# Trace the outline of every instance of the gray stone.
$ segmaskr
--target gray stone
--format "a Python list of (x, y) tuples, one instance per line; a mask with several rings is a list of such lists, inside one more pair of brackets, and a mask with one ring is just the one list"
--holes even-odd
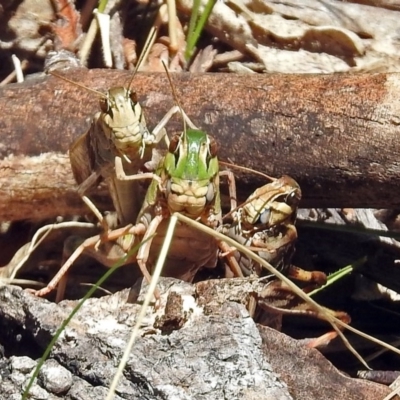
[[(343, 377), (317, 350), (302, 348), (296, 340), (286, 337), (285, 345), (280, 346), (277, 331), (261, 329), (249, 316), (243, 304), (250, 294), (258, 291), (260, 283), (249, 280), (224, 280), (202, 282), (202, 287), (171, 279), (163, 278), (158, 285), (161, 295), (161, 306), (155, 311), (152, 306), (147, 310), (129, 359), (117, 388), (115, 399), (144, 400), (208, 400), (223, 399), (238, 400), (267, 399), (278, 400), (303, 399), (297, 393), (309, 378), (308, 359), (313, 360), (312, 370), (319, 385), (306, 400), (320, 400), (320, 393), (330, 393), (336, 380), (342, 379), (340, 396), (336, 400), (356, 400), (348, 385), (358, 381), (357, 390), (363, 390), (364, 400), (383, 398), (390, 390), (384, 387)], [(105, 398), (141, 308), (145, 287), (136, 295), (138, 304), (126, 303), (134, 296), (127, 290), (99, 299), (89, 299), (74, 317), (55, 345), (34, 389), (36, 398), (75, 400), (96, 400)], [(51, 303), (12, 286), (2, 286), (0, 290), (0, 324), (7, 325), (8, 330), (24, 327), (26, 332), (44, 350), (63, 321), (76, 305), (77, 301), (64, 301), (58, 304)], [(17, 372), (21, 377), (5, 374), (1, 383), (0, 400), (8, 400), (12, 395), (21, 394), (30, 373)], [(54, 396), (61, 372), (66, 375), (66, 383), (60, 386), (66, 391)], [(274, 358), (270, 359), (266, 344), (274, 342)], [(293, 365), (293, 359), (288, 351), (291, 346), (297, 351), (297, 363)], [(4, 371), (11, 370), (11, 359), (0, 365)], [(206, 285), (212, 285), (212, 290), (206, 290)], [(285, 371), (290, 371), (290, 376), (284, 375)]]
[(55, 360), (47, 360), (41, 368), (40, 370), (39, 377), (40, 382), (44, 388), (50, 392), (58, 395), (66, 393), (70, 388), (72, 384), (72, 373), (62, 366), (58, 364)]
[(37, 362), (26, 356), (19, 357), (13, 356), (10, 359), (12, 371), (15, 372), (17, 371), (22, 373), (25, 374), (30, 372), (36, 367), (37, 363)]

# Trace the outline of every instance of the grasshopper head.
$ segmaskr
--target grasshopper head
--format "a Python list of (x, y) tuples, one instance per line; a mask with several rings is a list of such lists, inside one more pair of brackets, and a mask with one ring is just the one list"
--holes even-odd
[(245, 222), (253, 226), (257, 224), (261, 225), (262, 229), (269, 228), (288, 220), (294, 220), (295, 216), (301, 197), (301, 191), (299, 185), (291, 178), (287, 176), (283, 177), (263, 186), (255, 191), (250, 197), (243, 208), (243, 218)]
[(217, 155), (217, 145), (214, 139), (201, 130), (190, 129), (186, 132), (174, 136), (171, 141), (168, 153), (165, 159), (165, 172), (167, 176), (167, 186), (166, 193), (168, 205), (172, 213), (178, 211), (194, 219), (198, 218), (205, 210), (208, 207), (214, 203), (217, 195), (219, 195), (218, 188), (218, 175), (219, 171)]
[(113, 142), (116, 148), (123, 151), (129, 148), (133, 148), (137, 149), (141, 147), (144, 138), (149, 134), (146, 125), (143, 113), (135, 92), (123, 87), (116, 87), (110, 89), (107, 93), (105, 98), (100, 99), (100, 107), (102, 112), (101, 117), (105, 133), (109, 136), (109, 140)]
[[(110, 121), (115, 121), (115, 126), (117, 121), (122, 119), (124, 121), (132, 116), (132, 111), (135, 111), (135, 107), (138, 103), (137, 97), (136, 93), (130, 90), (123, 87), (114, 87), (107, 91), (106, 96), (100, 99), (100, 106), (101, 110), (104, 114), (108, 115)], [(119, 126), (126, 125), (124, 123)]]

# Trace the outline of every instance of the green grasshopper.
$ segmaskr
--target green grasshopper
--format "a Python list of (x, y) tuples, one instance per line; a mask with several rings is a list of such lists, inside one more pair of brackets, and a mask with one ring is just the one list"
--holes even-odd
[[(217, 156), (217, 146), (214, 139), (201, 130), (192, 128), (172, 137), (168, 153), (156, 173), (159, 179), (152, 182), (147, 193), (142, 209), (139, 214), (138, 222), (146, 226), (145, 240), (157, 232), (153, 239), (148, 241), (139, 249), (137, 259), (141, 270), (145, 275), (147, 260), (153, 268), (160, 249), (169, 221), (169, 216), (175, 212), (179, 212), (208, 226), (215, 227), (221, 223), (221, 213), (219, 183), (219, 166)], [(163, 275), (175, 277), (191, 282), (196, 272), (203, 266), (214, 267), (217, 262), (218, 245), (216, 241), (208, 236), (180, 222), (175, 230), (175, 234), (163, 270)]]
[[(141, 246), (138, 252), (137, 259), (140, 269), (149, 282), (151, 277), (148, 270), (153, 268), (163, 242), (171, 214), (178, 212), (209, 227), (215, 228), (222, 223), (221, 212), (219, 180), (220, 175), (226, 175), (230, 182), (234, 182), (233, 176), (228, 170), (220, 173), (217, 155), (217, 145), (214, 139), (205, 132), (197, 129), (181, 108), (170, 77), (166, 70), (176, 102), (184, 122), (184, 129), (182, 133), (174, 136), (171, 140), (167, 154), (160, 164), (156, 172), (156, 177), (150, 185), (137, 221), (137, 227), (141, 225), (147, 230), (142, 240), (146, 243)], [(206, 234), (190, 227), (183, 223), (178, 223), (163, 269), (163, 275), (179, 278), (191, 282), (199, 269), (203, 267), (214, 268), (218, 260), (218, 241)], [(186, 123), (190, 128), (186, 130)]]

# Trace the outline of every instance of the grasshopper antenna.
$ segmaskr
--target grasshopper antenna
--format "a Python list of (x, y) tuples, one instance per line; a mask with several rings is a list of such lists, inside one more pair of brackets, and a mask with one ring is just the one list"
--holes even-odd
[(229, 162), (223, 161), (219, 161), (219, 164), (230, 167), (245, 171), (254, 174), (259, 175), (263, 177), (272, 181), (278, 180), (277, 179), (266, 174), (259, 171), (255, 170), (254, 169), (238, 165)]
[[(155, 29), (150, 34), (147, 39), (143, 50), (129, 81), (128, 90), (131, 85), (133, 80), (138, 70), (144, 61), (147, 57), (152, 43), (156, 33)], [(74, 85), (96, 94), (103, 98), (107, 99), (108, 97), (107, 95), (99, 91), (92, 89), (72, 80), (69, 79), (53, 71), (49, 71), (48, 73), (58, 78), (68, 82)]]
[(179, 109), (180, 113), (182, 117), (184, 129), (184, 133), (186, 134), (186, 121), (184, 115), (185, 115), (178, 98), (175, 88), (174, 84), (173, 84), (171, 76), (165, 63), (163, 59), (162, 61), (161, 61), (166, 72), (172, 91), (175, 101)]
[(98, 95), (103, 98), (107, 98), (107, 95), (101, 92), (94, 89), (92, 89), (83, 85), (79, 83), (69, 79), (53, 71), (50, 71), (49, 74), (54, 76), (65, 81), (70, 83), (74, 85), (84, 89), (90, 92), (92, 92)]
[(129, 80), (129, 84), (127, 85), (127, 89), (129, 89), (132, 83), (134, 78), (140, 67), (148, 56), (151, 47), (154, 41), (155, 36), (157, 31), (153, 30), (148, 36), (138, 61), (133, 72), (131, 77)]

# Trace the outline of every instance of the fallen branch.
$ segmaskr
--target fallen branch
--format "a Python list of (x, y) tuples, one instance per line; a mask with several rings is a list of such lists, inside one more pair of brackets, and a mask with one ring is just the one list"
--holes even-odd
[[(398, 99), (400, 74), (328, 75), (309, 76), (301, 75), (237, 75), (220, 73), (201, 75), (180, 74), (173, 76), (183, 108), (196, 124), (216, 137), (221, 144), (220, 158), (276, 176), (287, 173), (299, 181), (303, 191), (302, 207), (399, 207), (400, 201), (398, 197), (400, 140), (399, 142), (400, 106)], [(95, 95), (54, 77), (45, 78), (0, 88), (0, 133), (2, 138), (1, 153), (4, 158), (0, 163), (0, 220), (12, 220), (30, 218), (45, 218), (57, 215), (79, 213), (86, 210), (74, 192), (74, 184), (66, 154), (69, 144), (89, 127), (91, 117), (98, 109), (98, 100)], [(139, 74), (134, 81), (134, 86), (144, 106), (149, 127), (153, 127), (174, 103), (165, 74)], [(78, 69), (65, 72), (66, 77), (98, 90), (126, 83), (129, 73), (119, 71)], [(244, 195), (264, 183), (260, 177), (240, 174), (239, 189)], [(182, 129), (182, 122), (177, 116), (169, 125), (169, 132)]]

